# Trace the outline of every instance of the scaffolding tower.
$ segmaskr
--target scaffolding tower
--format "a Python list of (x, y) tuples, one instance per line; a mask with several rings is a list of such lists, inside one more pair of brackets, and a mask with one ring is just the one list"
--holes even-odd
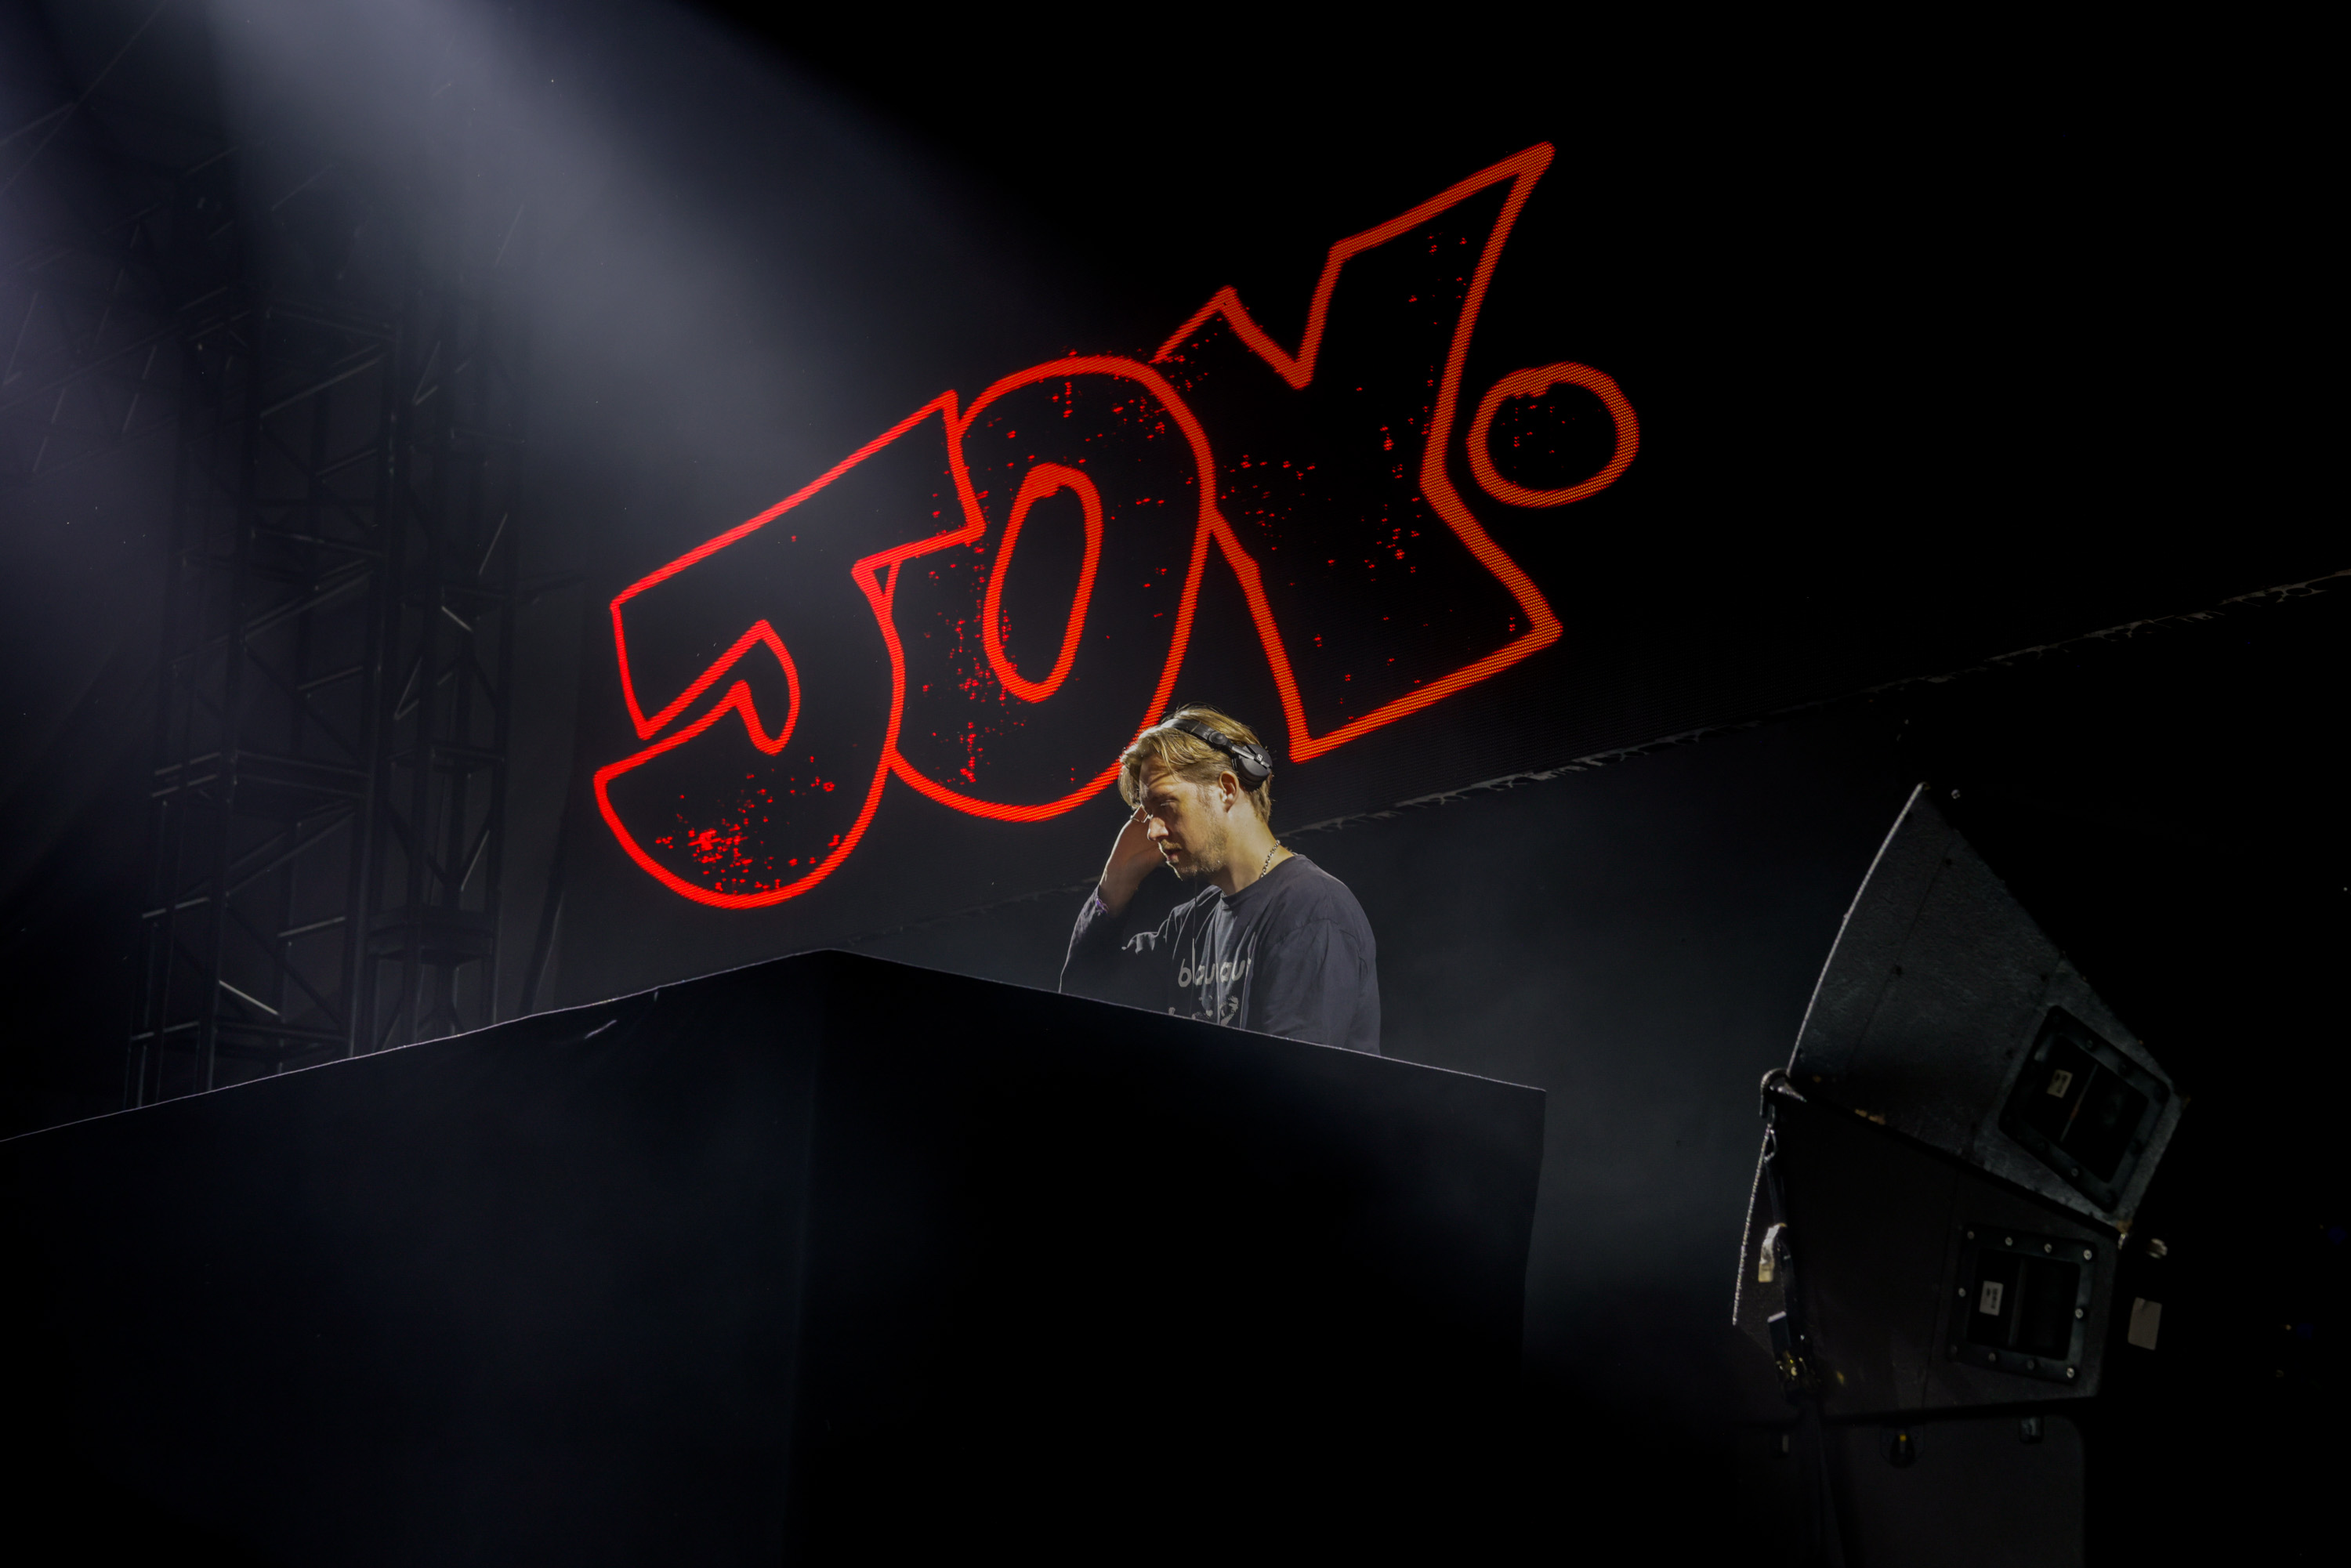
[[(125, 1101), (139, 1104), (494, 1022), (527, 389), (525, 293), (531, 244), (510, 100), (499, 102), (490, 53), (447, 50), (420, 89), (414, 201), (377, 193), (374, 210), (393, 212), (402, 286), (371, 306), (337, 296), (338, 238), (256, 259), (184, 333), (171, 575), (159, 662), (149, 900), (141, 915), (139, 1000), (131, 1032)], [(248, 221), (254, 248), (284, 241)]]

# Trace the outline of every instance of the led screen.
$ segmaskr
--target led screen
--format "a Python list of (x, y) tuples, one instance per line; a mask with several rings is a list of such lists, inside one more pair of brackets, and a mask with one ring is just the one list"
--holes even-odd
[(1639, 450), (1636, 412), (1606, 370), (1565, 361), (1481, 372), (1506, 343), (1477, 356), (1481, 308), (1520, 214), (1553, 159), (1538, 144), (1332, 246), (1314, 285), (1302, 334), (1285, 345), (1227, 287), (1145, 355), (1071, 354), (1015, 370), (977, 392), (946, 389), (770, 507), (632, 582), (610, 604), (615, 672), (638, 747), (596, 769), (596, 804), (603, 824), (637, 868), (673, 894), (717, 908), (751, 909), (811, 894), (875, 833), (893, 789), (979, 818), (1029, 823), (1068, 813), (1113, 786), (1118, 749), (1168, 710), (1198, 625), (1202, 586), (1212, 572), (1238, 589), (1280, 708), (1261, 723), (1294, 764), (1326, 757), (1540, 653), (1561, 639), (1559, 613), (1489, 525), (1497, 518), (1586, 502), (1622, 477)]

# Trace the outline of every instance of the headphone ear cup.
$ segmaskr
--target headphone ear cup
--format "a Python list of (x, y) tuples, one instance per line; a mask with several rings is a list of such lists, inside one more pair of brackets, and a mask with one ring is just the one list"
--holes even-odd
[(1186, 720), (1172, 719), (1164, 721), (1168, 727), (1187, 734), (1223, 751), (1235, 760), (1238, 774), (1247, 789), (1253, 790), (1262, 786), (1271, 777), (1272, 766), (1270, 754), (1260, 744), (1234, 741), (1204, 725)]

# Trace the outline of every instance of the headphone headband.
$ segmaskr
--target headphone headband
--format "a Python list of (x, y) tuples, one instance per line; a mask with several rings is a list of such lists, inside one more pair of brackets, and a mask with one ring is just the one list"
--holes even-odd
[(1225, 753), (1234, 760), (1236, 772), (1246, 790), (1253, 791), (1264, 785), (1272, 774), (1272, 763), (1266, 748), (1255, 743), (1236, 741), (1203, 723), (1186, 718), (1173, 718), (1164, 721), (1164, 727), (1179, 730)]

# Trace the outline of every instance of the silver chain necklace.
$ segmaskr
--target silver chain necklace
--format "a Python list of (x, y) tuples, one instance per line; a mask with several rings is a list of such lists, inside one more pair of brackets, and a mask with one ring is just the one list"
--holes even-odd
[(1274, 856), (1281, 851), (1281, 845), (1277, 841), (1269, 851), (1260, 868), (1259, 877), (1266, 875), (1273, 862)]

